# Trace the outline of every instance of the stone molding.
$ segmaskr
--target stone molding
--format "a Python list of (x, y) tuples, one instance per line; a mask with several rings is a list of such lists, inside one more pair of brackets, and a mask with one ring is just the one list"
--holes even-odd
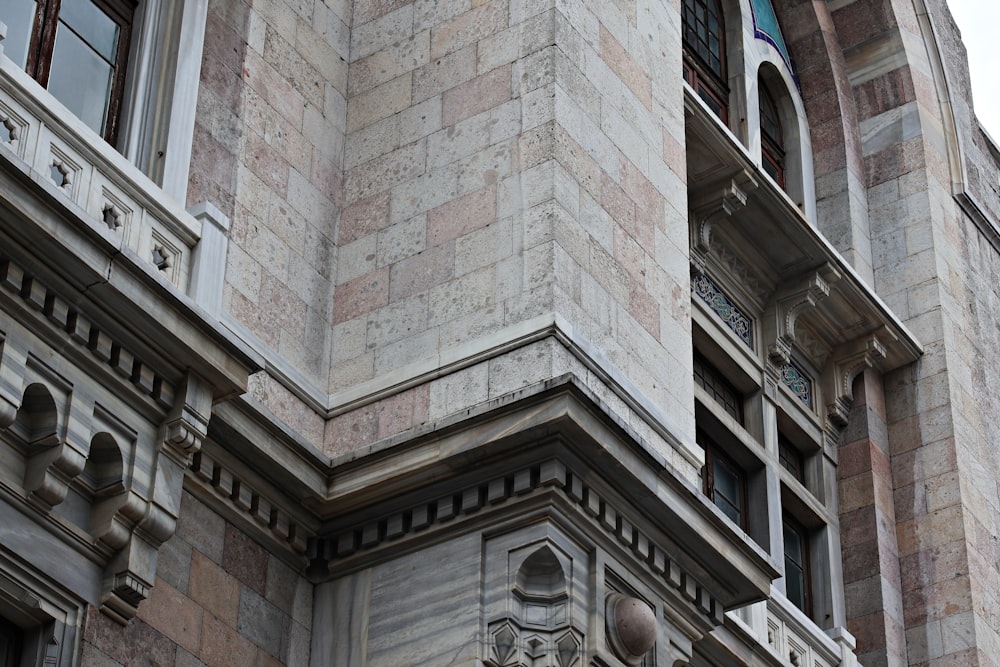
[(206, 451), (199, 451), (192, 457), (188, 479), (203, 490), (224, 503), (231, 512), (248, 520), (258, 529), (258, 534), (268, 542), (277, 543), (293, 554), (299, 561), (307, 554), (307, 539), (315, 533), (315, 527), (304, 525), (302, 520), (294, 516), (272, 499), (273, 494), (259, 490)]
[(601, 493), (585, 481), (590, 475), (578, 475), (559, 459), (553, 458), (531, 466), (520, 468), (510, 473), (468, 486), (435, 500), (425, 501), (362, 525), (338, 532), (327, 538), (318, 538), (310, 541), (308, 554), (314, 563), (313, 574), (320, 575), (325, 571), (333, 571), (338, 561), (362, 552), (369, 552), (424, 531), (432, 531), (448, 524), (455, 524), (475, 513), (539, 493), (556, 492), (591, 519), (593, 526), (601, 530), (660, 580), (716, 625), (722, 624), (725, 609), (717, 599), (659, 545), (635, 525)]
[[(150, 398), (163, 408), (174, 405), (175, 386), (138, 354), (92, 321), (69, 301), (28, 273), (10, 258), (0, 254), (0, 285), (11, 297), (20, 299), (25, 306), (43, 315), (60, 332), (60, 337), (74, 344), (80, 352), (87, 352), (130, 384), (139, 394)], [(23, 377), (23, 368), (4, 368), (0, 373), (0, 428), (13, 421), (11, 406), (20, 401), (20, 394), (15, 397), (9, 395), (16, 378)], [(5, 354), (4, 359), (9, 363), (16, 363)]]
[[(245, 387), (248, 357), (223, 347), (207, 350), (207, 356), (180, 353), (188, 343), (173, 337), (175, 331), (104, 327), (99, 319), (111, 322), (122, 315), (103, 312), (100, 303), (83, 296), (60, 277), (44, 279), (21, 267), (12, 256), (0, 253), (0, 304), (14, 320), (0, 332), (0, 426), (15, 445), (10, 455), (24, 457), (24, 476), (18, 483), (8, 480), (17, 499), (36, 508), (40, 526), (104, 567), (99, 599), (89, 600), (118, 623), (128, 623), (155, 582), (157, 551), (174, 533), (185, 469), (206, 436), (215, 397), (232, 393), (241, 372)], [(71, 488), (89, 503), (87, 524), (79, 526), (60, 509)], [(116, 472), (85, 473), (96, 441), (100, 440), (103, 448), (94, 469), (102, 468), (110, 455)], [(232, 354), (222, 369), (217, 367), (218, 354)], [(46, 361), (58, 349), (58, 371)], [(93, 474), (102, 474), (100, 489), (93, 486)], [(194, 369), (203, 366), (211, 380)], [(163, 342), (163, 349), (155, 349), (152, 340)], [(102, 406), (115, 405), (113, 415)], [(169, 310), (170, 304), (149, 304)]]

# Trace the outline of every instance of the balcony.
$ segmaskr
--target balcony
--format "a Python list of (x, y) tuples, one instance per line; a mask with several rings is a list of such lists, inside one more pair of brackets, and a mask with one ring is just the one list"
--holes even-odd
[(229, 222), (210, 205), (202, 205), (189, 212), (75, 116), (2, 53), (4, 24), (0, 24), (0, 167), (25, 183), (64, 210), (87, 235), (98, 238), (107, 251), (121, 253), (143, 270), (166, 281), (179, 292), (187, 295), (214, 314), (221, 302), (221, 270), (225, 256), (225, 231)]

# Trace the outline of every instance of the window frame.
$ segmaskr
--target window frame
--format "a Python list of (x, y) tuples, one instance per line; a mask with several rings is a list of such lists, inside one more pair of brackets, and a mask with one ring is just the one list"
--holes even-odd
[[(804, 525), (785, 511), (782, 515), (782, 547), (784, 566), (785, 596), (790, 603), (809, 617), (813, 619), (812, 573), (810, 545), (810, 533)], [(798, 600), (792, 598), (789, 592), (789, 563), (790, 559), (787, 548), (789, 528), (797, 539), (798, 545), (802, 555), (800, 563), (791, 561), (797, 568), (801, 585), (802, 595), (801, 606)]]
[(778, 461), (780, 466), (784, 469), (796, 480), (805, 487), (805, 457), (795, 444), (779, 429), (778, 434)]
[[(683, 78), (695, 90), (699, 97), (709, 105), (724, 124), (728, 125), (729, 117), (728, 109), (729, 101), (728, 71), (725, 14), (720, 0), (682, 0), (681, 13), (681, 27), (683, 51)], [(690, 42), (688, 38), (689, 31), (695, 32), (689, 25), (688, 19), (689, 13), (688, 2), (704, 6), (707, 15), (711, 8), (715, 8), (719, 30), (715, 35), (719, 44), (719, 72), (715, 72), (711, 66), (698, 53), (697, 45)], [(711, 49), (711, 44), (705, 44), (706, 48)]]
[(721, 504), (717, 496), (717, 489), (715, 483), (715, 468), (717, 464), (728, 470), (736, 480), (737, 486), (737, 497), (735, 503), (723, 494), (719, 494), (728, 505), (734, 506), (739, 517), (734, 523), (740, 527), (744, 532), (748, 532), (747, 510), (748, 504), (747, 479), (746, 471), (738, 465), (723, 450), (703, 429), (698, 428), (696, 434), (696, 441), (705, 450), (705, 462), (702, 472), (702, 483), (704, 495), (729, 518), (732, 519)]
[[(99, 134), (110, 144), (115, 145), (120, 125), (126, 86), (132, 29), (137, 4), (135, 0), (89, 0), (119, 26), (111, 88), (106, 100), (104, 129)], [(48, 90), (52, 67), (52, 61), (56, 39), (60, 24), (60, 14), (63, 0), (37, 0), (24, 70), (44, 88)]]
[[(744, 396), (733, 383), (728, 380), (713, 364), (695, 349), (693, 353), (693, 375), (695, 383), (703, 389), (712, 397), (722, 410), (742, 426), (744, 425)], [(731, 402), (726, 400), (726, 394), (731, 394)]]
[[(762, 77), (758, 76), (758, 109), (761, 143), (762, 166), (781, 188), (785, 190), (785, 151), (782, 121), (777, 101)], [(771, 119), (776, 131), (776, 136), (766, 130), (765, 115)]]

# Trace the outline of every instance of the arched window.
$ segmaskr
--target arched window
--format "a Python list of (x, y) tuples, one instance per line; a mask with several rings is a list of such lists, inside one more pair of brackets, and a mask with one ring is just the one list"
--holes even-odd
[(785, 150), (782, 127), (778, 108), (774, 98), (763, 79), (759, 77), (758, 82), (759, 111), (761, 135), (762, 167), (775, 181), (780, 187), (785, 188)]
[(725, 51), (725, 29), (722, 8), (719, 0), (683, 0), (682, 10), (684, 58), (683, 66), (685, 79), (705, 102), (724, 122), (728, 122), (728, 98), (727, 71)]

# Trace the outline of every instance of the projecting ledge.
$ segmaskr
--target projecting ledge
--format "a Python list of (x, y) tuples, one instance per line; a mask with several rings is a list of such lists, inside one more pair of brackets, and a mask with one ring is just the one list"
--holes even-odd
[(698, 269), (710, 264), (738, 273), (745, 288), (742, 298), (761, 313), (770, 307), (793, 323), (798, 314), (796, 294), (810, 292), (809, 316), (826, 349), (835, 350), (873, 339), (884, 349), (878, 368), (885, 373), (915, 361), (923, 352), (920, 342), (782, 190), (760, 172), (747, 151), (688, 90), (685, 103), (688, 158), (689, 206), (691, 210), (692, 261)]
[(310, 557), (341, 573), (398, 555), (429, 539), (443, 539), (443, 534), (489, 529), (510, 517), (551, 507), (584, 531), (604, 530), (654, 572), (672, 564), (702, 591), (712, 614), (764, 598), (778, 570), (767, 555), (731, 525), (702, 494), (652, 451), (645, 447), (571, 374), (549, 381), (541, 391), (487, 412), (441, 427), (373, 455), (342, 464), (333, 471), (330, 492), (324, 503), (327, 515)]

